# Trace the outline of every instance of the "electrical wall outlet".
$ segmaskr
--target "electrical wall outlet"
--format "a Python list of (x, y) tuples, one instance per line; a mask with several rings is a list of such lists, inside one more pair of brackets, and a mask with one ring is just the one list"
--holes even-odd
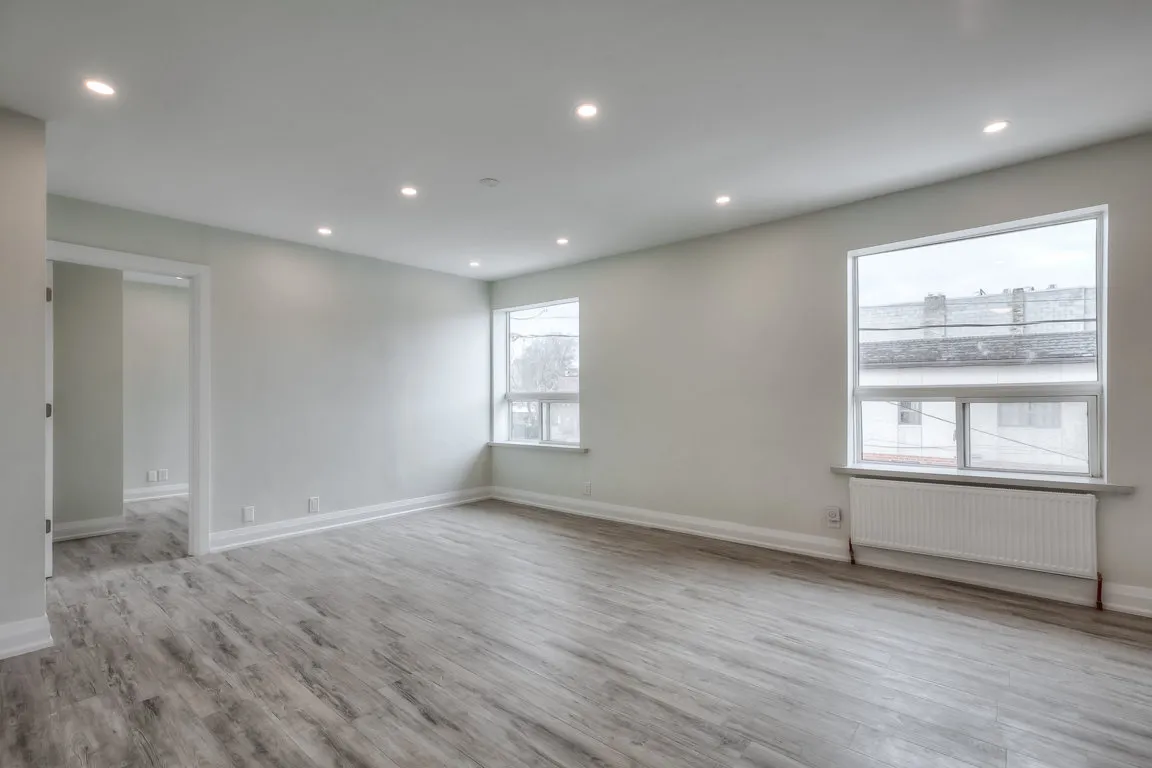
[(320, 510), (320, 501), (319, 497), (310, 497), (308, 501), (308, 513), (318, 513)]
[(592, 496), (592, 485), (591, 481), (585, 481), (583, 485), (582, 493), (586, 496)]
[(244, 506), (242, 509), (242, 520), (244, 524), (255, 523), (255, 506)]
[(147, 470), (147, 482), (152, 483), (158, 482), (158, 474), (159, 474), (157, 470)]
[(169, 469), (158, 469), (159, 475), (159, 481), (169, 481)]
[(830, 506), (825, 508), (824, 512), (826, 525), (830, 528), (840, 528), (842, 523), (842, 510), (838, 507)]

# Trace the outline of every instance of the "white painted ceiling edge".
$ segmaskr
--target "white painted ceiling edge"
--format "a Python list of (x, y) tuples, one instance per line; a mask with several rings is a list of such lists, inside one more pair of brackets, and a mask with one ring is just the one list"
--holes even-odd
[[(339, 0), (332, 6), (260, 0), (157, 4), (148, 0), (6, 0), (0, 25), (0, 103), (47, 121), (50, 193), (489, 281), (721, 232), (1009, 165), (1141, 132), (1152, 126), (1152, 2), (1032, 0), (919, 3), (903, 0), (712, 0), (588, 0), (570, 4), (554, 0), (428, 0), (418, 3), (367, 3)], [(117, 93), (100, 97), (82, 86), (90, 76), (109, 81)], [(574, 111), (585, 100), (600, 107), (595, 119), (581, 120)], [(1009, 129), (989, 136), (981, 129), (993, 120), (1010, 120)]]

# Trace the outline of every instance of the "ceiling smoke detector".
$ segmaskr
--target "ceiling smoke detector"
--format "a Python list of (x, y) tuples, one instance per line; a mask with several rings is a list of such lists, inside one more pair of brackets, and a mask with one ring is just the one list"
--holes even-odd
[(487, 187), (494, 187), (498, 186), (502, 182), (495, 178), (487, 177), (479, 180), (480, 184)]

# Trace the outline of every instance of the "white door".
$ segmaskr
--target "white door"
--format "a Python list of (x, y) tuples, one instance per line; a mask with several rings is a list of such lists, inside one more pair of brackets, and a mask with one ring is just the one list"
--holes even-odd
[(46, 449), (45, 498), (46, 503), (45, 512), (45, 576), (49, 579), (53, 574), (53, 472), (54, 462), (52, 405), (54, 390), (54, 343), (52, 294), (53, 278), (53, 262), (46, 261), (46, 283), (47, 287), (45, 308), (46, 349), (45, 368), (46, 395), (45, 442)]

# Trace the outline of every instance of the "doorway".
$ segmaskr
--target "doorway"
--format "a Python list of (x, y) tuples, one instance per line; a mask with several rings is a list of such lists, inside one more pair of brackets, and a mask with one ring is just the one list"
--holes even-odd
[[(120, 273), (132, 274), (135, 283), (178, 285), (187, 295), (186, 367), (181, 370), (186, 379), (187, 402), (186, 429), (182, 431), (186, 451), (169, 450), (173, 463), (186, 465), (186, 483), (180, 481), (185, 473), (175, 466), (147, 467), (138, 486), (129, 484), (139, 470), (124, 451), (129, 437), (121, 432), (125, 444), (120, 447), (124, 467), (116, 475), (122, 520), (130, 516), (149, 515), (146, 526), (152, 539), (148, 544), (154, 553), (161, 547), (184, 549), (180, 554), (198, 555), (210, 552), (210, 415), (209, 318), (210, 274), (207, 266), (49, 241), (47, 250), (48, 308), (46, 313), (47, 353), (46, 488), (46, 577), (53, 574), (52, 549), (54, 535), (65, 522), (54, 521), (54, 509), (60, 508), (53, 491), (64, 487), (54, 475), (54, 456), (61, 451), (55, 440), (56, 421), (62, 416), (52, 399), (60, 384), (58, 372), (53, 370), (55, 337), (59, 331), (53, 318), (53, 292), (58, 290), (53, 272), (53, 264), (79, 265), (117, 270), (117, 280), (124, 280)], [(172, 536), (172, 525), (186, 527), (187, 537)]]

